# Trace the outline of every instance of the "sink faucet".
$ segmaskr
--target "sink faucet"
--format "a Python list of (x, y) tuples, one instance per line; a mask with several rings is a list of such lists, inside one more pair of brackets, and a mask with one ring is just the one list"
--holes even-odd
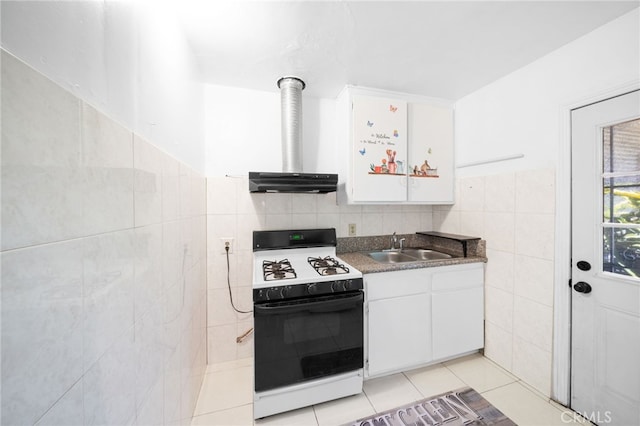
[(406, 240), (405, 238), (400, 238), (402, 239), (398, 240), (396, 233), (394, 231), (391, 237), (391, 248), (388, 250), (394, 251), (392, 250), (396, 250), (396, 246), (398, 242), (399, 240), (400, 246), (399, 248), (401, 251), (404, 247), (404, 244)]

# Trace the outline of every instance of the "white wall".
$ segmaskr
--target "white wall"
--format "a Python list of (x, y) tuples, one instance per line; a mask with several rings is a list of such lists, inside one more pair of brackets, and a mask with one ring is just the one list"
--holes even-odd
[(2, 86), (0, 103), (2, 112), (2, 250), (0, 254), (2, 291), (2, 424), (186, 424), (191, 420), (206, 367), (206, 263), (205, 179), (201, 173), (204, 169), (204, 87), (195, 81), (194, 59), (173, 18), (156, 4), (147, 10), (143, 2), (89, 1), (0, 2), (2, 41)]
[[(483, 236), (486, 240), (488, 261), (485, 285), (485, 355), (547, 395), (564, 398), (562, 385), (552, 383), (552, 370), (559, 371), (566, 366), (559, 361), (553, 366), (554, 352), (560, 360), (565, 349), (553, 338), (568, 328), (568, 323), (558, 327), (558, 318), (567, 318), (569, 264), (569, 182), (567, 156), (569, 120), (568, 109), (640, 85), (640, 13), (637, 9), (519, 70), (459, 100), (456, 105), (456, 141), (457, 163), (462, 164), (515, 154), (524, 154), (524, 158), (458, 169), (458, 202), (453, 206), (434, 207), (433, 220), (434, 230)], [(566, 378), (562, 372), (557, 378)]]
[(190, 423), (206, 367), (206, 252), (205, 177), (114, 121), (2, 49), (0, 103), (2, 115), (1, 207), (2, 229), (0, 265), (2, 288), (2, 400), (2, 425), (130, 424), (147, 425)]
[[(274, 91), (270, 92), (211, 85), (206, 86), (206, 176), (246, 175), (248, 171), (282, 171), (280, 103), (280, 96), (274, 79)], [(302, 99), (303, 120), (302, 118), (303, 172), (314, 172), (337, 173), (339, 153), (336, 137), (335, 113), (335, 100), (307, 97), (303, 90)]]
[(161, 3), (149, 4), (141, 2), (55, 1), (50, 2), (2, 1), (2, 47), (77, 96), (177, 158), (199, 171), (204, 171), (203, 85), (196, 81), (197, 76), (194, 58), (174, 17)]
[(477, 175), (509, 171), (553, 167), (557, 166), (559, 145), (562, 130), (567, 124), (562, 122), (564, 110), (582, 101), (591, 101), (593, 97), (640, 81), (640, 12), (637, 8), (631, 12), (503, 78), (459, 100), (456, 105), (456, 153), (457, 165), (515, 154), (524, 154), (524, 158), (481, 166), (458, 169), (459, 176)]

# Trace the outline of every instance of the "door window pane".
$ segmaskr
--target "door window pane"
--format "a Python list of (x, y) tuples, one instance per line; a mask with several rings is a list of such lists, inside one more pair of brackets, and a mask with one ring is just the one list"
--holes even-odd
[(603, 221), (606, 223), (617, 223), (640, 224), (640, 175), (630, 176), (603, 178)]
[(602, 182), (603, 200), (603, 271), (629, 276), (640, 277), (640, 119), (638, 119), (603, 128), (603, 178)]
[(640, 119), (630, 121), (603, 128), (603, 171), (612, 173), (640, 171)]
[(640, 277), (640, 228), (635, 228), (631, 229), (625, 228), (620, 228), (604, 227), (604, 248), (603, 271), (636, 277)]

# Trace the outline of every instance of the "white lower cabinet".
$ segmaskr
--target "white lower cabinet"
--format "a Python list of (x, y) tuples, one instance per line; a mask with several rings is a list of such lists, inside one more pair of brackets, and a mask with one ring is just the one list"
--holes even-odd
[(399, 297), (374, 301), (369, 303), (369, 344), (368, 373), (373, 376), (396, 371), (425, 363), (430, 361), (430, 343), (427, 335), (424, 331), (424, 324), (429, 323), (430, 299), (429, 294), (415, 294), (417, 295)]
[(432, 293), (431, 297), (432, 317), (431, 323), (433, 354), (434, 360), (443, 359), (482, 348), (484, 344), (484, 272), (482, 267), (471, 267), (464, 264), (465, 268), (447, 271), (435, 272), (432, 279)]
[(366, 334), (365, 357), (367, 361), (365, 371), (365, 377), (375, 377), (415, 368), (438, 360), (450, 358), (483, 348), (484, 339), (484, 311), (483, 289), (484, 265), (480, 263), (468, 264), (369, 274), (364, 275), (366, 306)]

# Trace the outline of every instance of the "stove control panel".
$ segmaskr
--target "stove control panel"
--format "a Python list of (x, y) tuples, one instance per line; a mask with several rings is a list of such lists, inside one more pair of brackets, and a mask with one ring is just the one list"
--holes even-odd
[(253, 289), (253, 299), (254, 303), (278, 300), (282, 300), (293, 299), (302, 297), (317, 296), (361, 290), (363, 289), (363, 278), (354, 278), (352, 279), (337, 280), (289, 285), (282, 285), (257, 289)]

